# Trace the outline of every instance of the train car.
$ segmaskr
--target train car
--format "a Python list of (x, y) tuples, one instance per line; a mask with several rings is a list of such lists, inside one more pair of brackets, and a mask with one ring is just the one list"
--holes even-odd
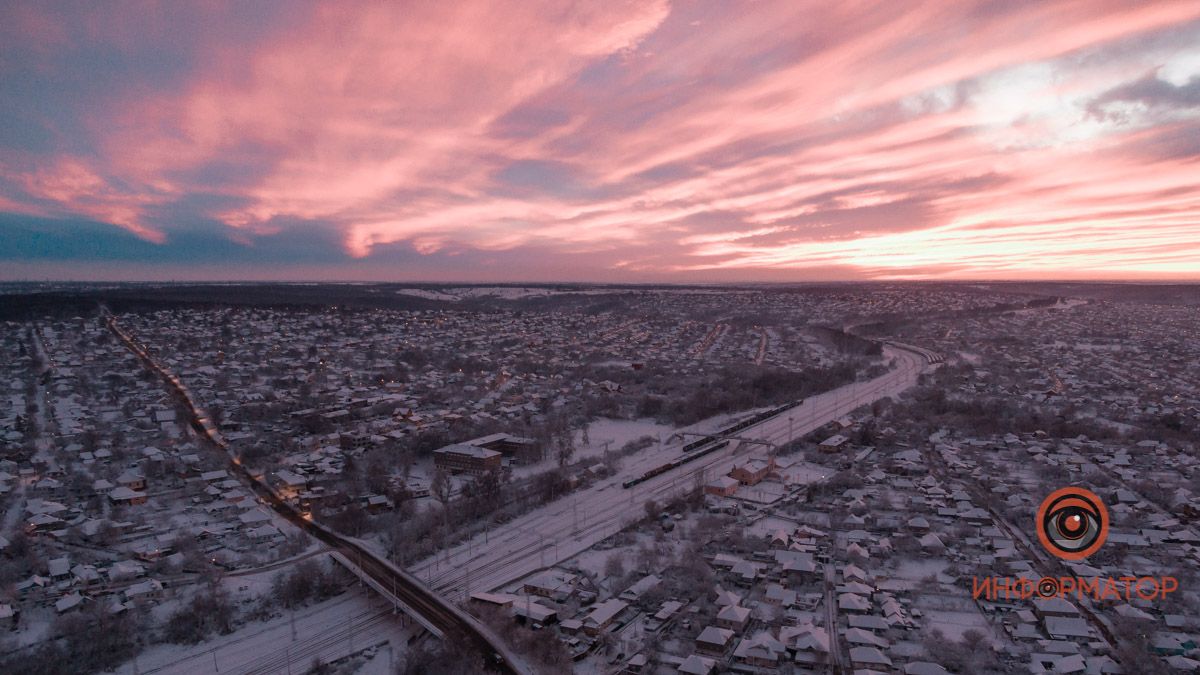
[(647, 471), (640, 476), (627, 480), (622, 483), (623, 489), (628, 489), (638, 484), (695, 460), (701, 457), (726, 447), (729, 445), (729, 441), (725, 440), (716, 443), (695, 453), (678, 458), (672, 461), (656, 467)]
[(726, 436), (740, 431), (790, 410), (802, 404), (804, 399), (798, 399), (763, 412), (718, 431), (715, 435), (706, 436), (683, 446), (682, 451), (686, 454), (677, 459), (654, 468), (637, 477), (624, 481), (622, 485), (624, 489), (628, 489), (642, 482), (706, 455), (728, 446), (729, 440), (717, 440), (722, 436)]

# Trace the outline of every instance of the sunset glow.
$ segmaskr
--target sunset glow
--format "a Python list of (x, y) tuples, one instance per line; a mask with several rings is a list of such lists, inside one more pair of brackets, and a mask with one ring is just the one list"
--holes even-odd
[(211, 278), (655, 281), (917, 278), (1200, 278), (1200, 2), (908, 2), (904, 3), (696, 2), (465, 2), (444, 3), (195, 3), (5, 4), (0, 19), (0, 278)]

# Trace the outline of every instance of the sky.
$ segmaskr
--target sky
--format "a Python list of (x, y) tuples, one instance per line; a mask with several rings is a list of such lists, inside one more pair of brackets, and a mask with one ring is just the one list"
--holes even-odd
[(0, 279), (511, 281), (688, 282), (889, 279), (1200, 279), (1200, 1), (746, 2), (679, 0), (380, 2), (0, 2)]

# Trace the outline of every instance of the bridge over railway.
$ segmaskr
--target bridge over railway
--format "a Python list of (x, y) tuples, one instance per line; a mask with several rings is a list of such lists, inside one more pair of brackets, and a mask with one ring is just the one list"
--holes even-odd
[(470, 641), (486, 659), (488, 668), (498, 672), (516, 675), (531, 675), (534, 671), (518, 657), (487, 627), (404, 571), (370, 549), (311, 520), (283, 499), (269, 486), (250, 472), (233, 452), (211, 420), (196, 403), (179, 377), (160, 364), (146, 346), (122, 328), (108, 309), (101, 307), (107, 328), (149, 369), (162, 379), (174, 397), (184, 406), (188, 422), (201, 440), (226, 454), (234, 474), (244, 480), (261, 501), (329, 548), (336, 560), (398, 608), (440, 638)]

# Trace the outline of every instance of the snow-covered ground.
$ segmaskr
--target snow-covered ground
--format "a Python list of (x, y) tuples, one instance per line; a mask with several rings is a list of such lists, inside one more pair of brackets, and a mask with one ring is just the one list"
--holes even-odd
[[(266, 622), (252, 623), (231, 634), (196, 645), (155, 645), (118, 669), (117, 673), (147, 675), (153, 673), (187, 675), (305, 672), (317, 658), (327, 663), (358, 652), (370, 646), (388, 643), (403, 649), (411, 632), (412, 623), (392, 615), (392, 609), (371, 590), (355, 586), (347, 592), (320, 603)], [(385, 647), (383, 651), (384, 662), (391, 658)]]
[(992, 629), (985, 617), (976, 610), (953, 611), (947, 610), (924, 610), (924, 623), (927, 628), (941, 631), (946, 638), (953, 641), (961, 641), (963, 633), (973, 628), (986, 636), (992, 635)]
[(543, 297), (566, 294), (591, 294), (619, 292), (619, 289), (594, 289), (590, 288), (560, 289), (545, 287), (483, 287), (453, 287), (434, 289), (404, 288), (396, 290), (397, 294), (451, 302), (474, 298), (489, 297), (510, 300), (532, 297)]
[[(652, 419), (626, 420), (602, 418), (592, 422), (587, 427), (587, 444), (582, 429), (574, 432), (575, 452), (571, 459), (572, 463), (590, 460), (600, 461), (606, 451), (618, 451), (627, 443), (645, 437), (654, 438), (654, 443), (631, 458), (622, 458), (623, 465), (633, 462), (641, 464), (650, 461), (655, 462), (678, 455), (678, 449), (671, 446), (682, 437), (675, 434), (710, 433), (726, 424), (734, 416), (725, 414), (710, 418), (689, 426), (678, 428), (659, 423)], [(549, 470), (556, 466), (557, 458), (550, 457), (540, 462), (513, 467), (513, 477), (522, 478)]]
[(606, 445), (610, 450), (618, 450), (628, 442), (647, 436), (657, 439), (669, 437), (675, 430), (672, 426), (657, 423), (654, 419), (622, 420), (603, 418), (590, 423), (587, 428), (587, 434), (590, 444), (583, 443), (583, 430), (576, 431), (575, 437), (577, 458), (602, 457)]

